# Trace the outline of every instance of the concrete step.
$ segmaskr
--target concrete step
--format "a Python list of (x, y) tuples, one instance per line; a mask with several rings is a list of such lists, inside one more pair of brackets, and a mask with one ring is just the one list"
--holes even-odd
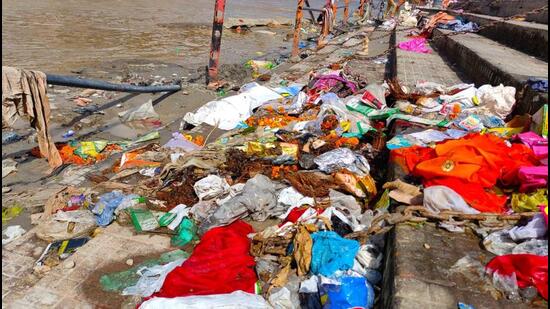
[(517, 50), (539, 58), (548, 62), (548, 25), (531, 22), (510, 20), (506, 21), (500, 17), (469, 13), (457, 14), (481, 26), (490, 25), (482, 29), (477, 33)]
[[(400, 81), (401, 85), (409, 87), (414, 87), (418, 81), (429, 81), (438, 83), (449, 86), (467, 81), (464, 75), (460, 73), (458, 69), (445, 60), (436, 50), (429, 54), (424, 54), (407, 51), (397, 48), (395, 52), (395, 77)], [(405, 27), (398, 27), (396, 30), (396, 44), (410, 39), (406, 37), (406, 32), (400, 31)]]
[(405, 224), (399, 224), (390, 232), (386, 246), (386, 259), (384, 267), (381, 308), (406, 309), (429, 308), (457, 308), (458, 301), (470, 305), (476, 308), (507, 308), (511, 309), (546, 308), (544, 304), (538, 304), (515, 303), (504, 298), (496, 299), (491, 295), (494, 290), (492, 284), (485, 282), (476, 272), (453, 273), (448, 270), (460, 259), (467, 255), (477, 260), (484, 266), (493, 256), (490, 252), (481, 250), (479, 243), (479, 238), (470, 232), (462, 233), (452, 233), (436, 227), (430, 222), (420, 227), (415, 227)]
[[(461, 1), (454, 4), (450, 5), (449, 9), (462, 9), (467, 12), (492, 16), (505, 17), (513, 16), (519, 14), (524, 14), (536, 9), (541, 8), (548, 4), (548, 0), (501, 0), (497, 1), (491, 0), (470, 0), (468, 1)], [(531, 21), (539, 23), (548, 24), (548, 10), (547, 7), (544, 11), (534, 14), (527, 14), (526, 21)]]
[(535, 77), (548, 78), (548, 67), (547, 62), (538, 59), (477, 34), (472, 33), (448, 35), (452, 31), (436, 29), (433, 34), (433, 42), (438, 49), (450, 62), (454, 63), (478, 86), (485, 84), (514, 86), (518, 89), (516, 97), (517, 101), (515, 112), (520, 114), (527, 113), (533, 114), (544, 104), (548, 102), (548, 95), (536, 93), (529, 88), (525, 87), (526, 82), (529, 77)]

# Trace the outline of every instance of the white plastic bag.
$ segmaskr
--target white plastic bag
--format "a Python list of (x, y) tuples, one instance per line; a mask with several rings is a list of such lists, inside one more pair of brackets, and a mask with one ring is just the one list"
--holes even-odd
[(241, 291), (236, 291), (229, 294), (220, 294), (200, 296), (194, 296), (170, 298), (162, 298), (156, 297), (143, 302), (140, 307), (142, 309), (159, 309), (174, 308), (197, 309), (202, 309), (206, 308), (213, 309), (217, 308), (230, 309), (274, 309), (263, 298), (262, 296), (248, 293)]
[(370, 167), (368, 161), (361, 155), (355, 153), (348, 148), (338, 148), (324, 153), (315, 158), (314, 161), (318, 166), (321, 171), (329, 174), (344, 168), (361, 177), (366, 176), (370, 171)]
[(151, 119), (159, 119), (159, 115), (156, 113), (152, 104), (152, 100), (151, 99), (142, 105), (128, 110), (124, 112), (119, 112), (119, 116), (122, 122), (128, 122), (136, 120)]
[(477, 91), (477, 96), (480, 102), (480, 106), (488, 110), (493, 114), (503, 119), (507, 117), (511, 112), (516, 102), (515, 97), (516, 91), (515, 87), (505, 86), (501, 84), (498, 86), (484, 85), (480, 87)]
[(208, 175), (208, 176), (197, 181), (194, 185), (194, 190), (196, 194), (200, 200), (207, 200), (219, 197), (225, 194), (229, 193), (230, 187), (226, 180), (216, 175)]
[(254, 109), (269, 101), (281, 98), (278, 93), (268, 88), (255, 83), (251, 83), (241, 87), (241, 93), (237, 95), (224, 98), (220, 100), (208, 102), (200, 108), (194, 113), (187, 113), (184, 117), (184, 121), (196, 126), (202, 123), (206, 123), (222, 130), (230, 130), (235, 128), (240, 122), (245, 120), (250, 117)]
[(16, 225), (14, 226), (9, 226), (4, 230), (2, 234), (7, 237), (6, 239), (2, 238), (2, 246), (8, 244), (17, 238), (21, 236), (26, 233), (26, 229), (25, 231), (20, 225)]
[(179, 259), (164, 265), (157, 265), (150, 267), (145, 267), (138, 270), (137, 273), (140, 277), (136, 284), (133, 286), (126, 287), (122, 292), (122, 295), (134, 295), (144, 297), (148, 297), (160, 290), (168, 274), (177, 267), (181, 265), (186, 259)]
[(467, 214), (478, 214), (479, 211), (469, 206), (460, 195), (450, 188), (445, 186), (432, 186), (424, 189), (424, 198), (423, 205), (428, 209), (434, 212), (438, 213), (441, 211), (448, 210), (461, 212)]

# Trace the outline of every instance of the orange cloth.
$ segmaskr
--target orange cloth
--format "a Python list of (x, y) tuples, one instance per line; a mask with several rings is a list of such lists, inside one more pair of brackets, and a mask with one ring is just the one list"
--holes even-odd
[(418, 147), (412, 147), (400, 149), (400, 153), (413, 175), (421, 177), (426, 187), (437, 185), (444, 185), (456, 191), (473, 207), (479, 211), (500, 213), (505, 211), (506, 196), (498, 195), (491, 190), (499, 183), (507, 185), (517, 185), (517, 175), (519, 167), (538, 165), (537, 160), (531, 149), (521, 144), (515, 144), (508, 146), (504, 140), (492, 134), (471, 134), (457, 140), (451, 140), (440, 143), (434, 149)]

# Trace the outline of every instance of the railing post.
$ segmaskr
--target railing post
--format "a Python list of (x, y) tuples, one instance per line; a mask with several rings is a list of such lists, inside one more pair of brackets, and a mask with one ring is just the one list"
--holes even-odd
[(331, 2), (333, 14), (333, 19), (332, 21), (334, 24), (337, 19), (337, 15), (338, 9), (337, 0), (328, 0)]
[(293, 40), (292, 57), (297, 57), (299, 54), (299, 44), (300, 40), (302, 23), (303, 13), (303, 9), (305, 1), (306, 0), (298, 0), (297, 8), (296, 12), (295, 25)]
[(344, 12), (344, 24), (347, 24), (348, 23), (349, 13), (349, 0), (344, 0), (345, 5)]
[(213, 21), (212, 34), (211, 47), (208, 68), (208, 85), (214, 85), (218, 80), (218, 69), (220, 53), (221, 45), (221, 41), (223, 28), (225, 5), (225, 0), (215, 0), (215, 5)]
[(367, 0), (360, 0), (360, 2), (359, 9), (358, 7), (360, 17), (364, 17), (365, 13), (365, 5)]

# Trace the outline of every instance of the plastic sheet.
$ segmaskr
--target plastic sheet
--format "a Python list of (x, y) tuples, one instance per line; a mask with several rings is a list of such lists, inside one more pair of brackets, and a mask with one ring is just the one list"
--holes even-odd
[(144, 297), (148, 297), (155, 293), (159, 291), (163, 284), (165, 279), (169, 272), (170, 272), (185, 261), (185, 259), (179, 259), (164, 265), (157, 265), (149, 267), (145, 267), (138, 270), (137, 273), (140, 277), (136, 284), (132, 286), (127, 287), (122, 291), (122, 295), (134, 295)]
[(347, 270), (352, 268), (353, 266), (354, 259), (359, 248), (359, 244), (357, 241), (345, 239), (339, 236), (337, 233), (329, 231), (324, 231), (320, 232), (312, 233), (313, 244), (312, 253), (311, 272), (314, 274), (321, 274), (325, 276), (330, 276), (338, 270)]
[(153, 119), (159, 119), (159, 115), (156, 113), (152, 104), (152, 100), (148, 100), (148, 101), (140, 106), (131, 109), (124, 112), (119, 113), (119, 117), (120, 117), (122, 122), (128, 122), (136, 120)]
[(253, 110), (266, 102), (282, 98), (278, 93), (268, 88), (255, 83), (251, 83), (243, 86), (240, 94), (228, 97), (218, 101), (212, 101), (202, 106), (194, 113), (187, 113), (184, 117), (184, 121), (193, 125), (198, 125), (202, 123), (206, 123), (222, 130), (230, 130), (235, 128), (240, 122), (245, 120), (251, 116)]
[(324, 308), (364, 308), (369, 309), (374, 307), (374, 291), (372, 287), (364, 277), (349, 277), (345, 276), (329, 283), (322, 283), (321, 288), (321, 300), (325, 299)]
[(226, 180), (216, 175), (208, 175), (208, 176), (197, 181), (193, 186), (196, 193), (200, 200), (206, 200), (219, 197), (228, 193), (229, 193), (230, 187)]
[(361, 155), (355, 153), (348, 148), (339, 148), (334, 150), (326, 152), (315, 158), (314, 161), (318, 166), (320, 170), (326, 173), (332, 173), (344, 168), (360, 176), (364, 176), (369, 174), (370, 168), (368, 161)]
[(229, 294), (217, 294), (201, 296), (178, 297), (172, 298), (162, 298), (156, 297), (148, 300), (141, 304), (140, 309), (158, 309), (175, 308), (198, 309), (210, 308), (237, 309), (274, 309), (263, 298), (262, 296), (244, 292), (242, 291), (236, 291)]

